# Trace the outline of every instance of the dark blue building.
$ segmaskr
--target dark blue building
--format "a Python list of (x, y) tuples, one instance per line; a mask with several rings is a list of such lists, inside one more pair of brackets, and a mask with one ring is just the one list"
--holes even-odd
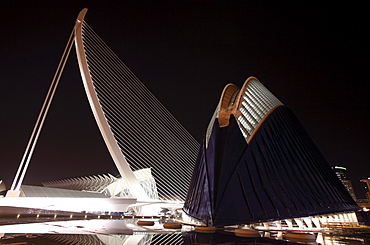
[(236, 224), (244, 224), (341, 212), (354, 211), (359, 208), (356, 204), (298, 120), (290, 109), (286, 107), (255, 78), (251, 77), (245, 83), (241, 89), (232, 84), (228, 84), (223, 91), (217, 110), (209, 125), (205, 138), (198, 155), (186, 201), (183, 209), (189, 215), (209, 225), (216, 226)]

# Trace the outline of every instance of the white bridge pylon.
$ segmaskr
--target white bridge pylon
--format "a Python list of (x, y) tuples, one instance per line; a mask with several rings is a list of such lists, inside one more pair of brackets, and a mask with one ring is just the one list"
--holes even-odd
[(87, 9), (83, 9), (79, 14), (68, 42), (41, 110), (10, 191), (8, 191), (7, 196), (19, 196), (21, 186), (44, 122), (64, 67), (74, 43), (78, 61), (82, 79), (89, 103), (98, 126), (109, 152), (121, 176), (127, 184), (124, 191), (126, 197), (134, 197), (141, 201), (151, 200), (152, 195), (144, 187), (145, 183), (135, 177), (134, 171), (145, 169), (150, 169), (155, 180), (156, 192), (158, 191), (158, 199), (172, 201), (184, 201), (199, 148), (199, 144), (190, 134), (158, 100), (91, 28), (84, 20)]
[(149, 198), (147, 194), (144, 191), (127, 162), (125, 157), (118, 146), (116, 141), (110, 128), (105, 117), (99, 102), (97, 95), (93, 86), (93, 82), (91, 76), (88, 66), (82, 38), (82, 24), (87, 10), (85, 7), (80, 13), (77, 18), (74, 30), (75, 36), (75, 44), (79, 67), (85, 89), (90, 105), (99, 128), (105, 142), (116, 166), (122, 178), (126, 180), (132, 193), (134, 193), (135, 197), (141, 200), (148, 200)]
[(22, 159), (11, 187), (6, 196), (9, 197), (18, 197), (20, 194), (20, 187), (22, 183), (29, 165), (31, 159), (38, 139), (53, 98), (60, 79), (71, 50), (74, 40), (75, 35), (73, 30), (70, 36), (54, 76), (41, 109), (36, 122)]
[(87, 11), (86, 7), (79, 14), (72, 32), (64, 51), (47, 94), (33, 130), (24, 154), (11, 187), (7, 193), (7, 197), (18, 197), (20, 194), (20, 186), (21, 186), (31, 159), (51, 103), (72, 47), (74, 42), (75, 45), (80, 71), (85, 89), (92, 111), (104, 140), (116, 166), (122, 178), (126, 180), (131, 193), (139, 200), (145, 201), (150, 199), (136, 178), (120, 149), (112, 133), (102, 110), (95, 92), (84, 49), (82, 37), (82, 24)]

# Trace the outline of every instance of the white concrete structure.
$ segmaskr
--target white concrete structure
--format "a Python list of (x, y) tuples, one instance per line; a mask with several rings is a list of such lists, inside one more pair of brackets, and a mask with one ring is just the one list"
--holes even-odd
[(11, 188), (7, 193), (7, 197), (17, 197), (21, 194), (20, 189), (50, 105), (57, 87), (71, 48), (75, 45), (78, 62), (82, 79), (90, 106), (102, 136), (121, 177), (120, 180), (104, 175), (81, 177), (57, 182), (48, 182), (49, 186), (56, 185), (60, 188), (66, 188), (101, 192), (106, 191), (113, 197), (133, 197), (143, 201), (163, 200), (176, 201), (183, 201), (186, 195), (199, 144), (164, 107), (155, 97), (125, 65), (104, 43), (87, 24), (84, 20), (87, 9), (83, 9), (78, 16), (73, 30), (40, 112), (29, 142)]
[(95, 212), (123, 212), (127, 210), (128, 206), (136, 203), (136, 198), (106, 198), (66, 197), (12, 197), (10, 198), (0, 198), (0, 206), (5, 206), (23, 208), (27, 208), (49, 210), (77, 212), (86, 212), (90, 213)]

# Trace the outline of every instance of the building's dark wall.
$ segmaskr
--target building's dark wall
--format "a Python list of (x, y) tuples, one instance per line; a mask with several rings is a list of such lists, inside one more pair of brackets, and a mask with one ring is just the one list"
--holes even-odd
[[(240, 131), (235, 118), (231, 116), (229, 126), (219, 129), (216, 119), (207, 149), (202, 148), (184, 207), (185, 212), (192, 216), (212, 225), (223, 225), (249, 223), (278, 219), (308, 216), (346, 211), (353, 211), (358, 209), (356, 204), (320, 152), (305, 130), (289, 108), (281, 106), (273, 111), (260, 127), (248, 145)], [(209, 191), (206, 195), (204, 190)]]

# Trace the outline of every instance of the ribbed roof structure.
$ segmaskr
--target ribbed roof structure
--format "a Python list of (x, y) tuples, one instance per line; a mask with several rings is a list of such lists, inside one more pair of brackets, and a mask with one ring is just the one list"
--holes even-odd
[[(43, 182), (43, 186), (48, 187), (60, 189), (74, 190), (79, 191), (86, 191), (98, 193), (104, 193), (106, 196), (114, 198), (117, 197), (127, 197), (131, 198), (134, 196), (129, 188), (126, 180), (121, 177), (116, 177), (108, 173), (109, 174), (104, 174), (69, 178), (49, 181)], [(155, 180), (154, 179), (151, 172), (150, 168), (134, 171), (134, 175), (139, 182), (146, 194), (152, 199), (158, 200), (158, 193)]]
[(95, 192), (81, 191), (59, 188), (53, 188), (37, 186), (22, 185), (21, 190), (22, 196), (29, 197), (46, 197), (51, 198), (60, 197), (81, 198), (107, 198), (107, 196), (102, 193)]
[(230, 84), (225, 87), (214, 117), (211, 121), (207, 134), (198, 156), (184, 208), (185, 212), (206, 224), (216, 226), (220, 225), (243, 224), (290, 218), (306, 217), (315, 215), (357, 210), (357, 205), (331, 169), (329, 165), (303, 127), (290, 109), (286, 107), (261, 84), (257, 79), (252, 77), (248, 79), (240, 90), (234, 85)]
[(110, 174), (102, 174), (100, 175), (96, 175), (86, 176), (56, 180), (44, 182), (42, 184), (46, 187), (74, 190), (83, 191), (81, 190), (88, 191), (101, 192), (110, 184), (116, 181), (118, 179), (117, 178)]

